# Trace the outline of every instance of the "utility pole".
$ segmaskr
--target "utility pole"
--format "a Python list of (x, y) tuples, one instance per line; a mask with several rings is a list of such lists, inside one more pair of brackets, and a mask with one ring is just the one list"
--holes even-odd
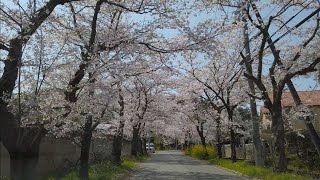
[[(250, 97), (250, 107), (252, 126), (253, 129), (252, 134), (253, 143), (255, 150), (254, 155), (255, 153), (255, 165), (258, 166), (263, 166), (264, 164), (263, 150), (263, 146), (260, 135), (260, 126), (259, 117), (257, 111), (257, 107), (256, 100), (254, 97)], [(252, 75), (251, 53), (250, 48), (250, 43), (248, 31), (247, 20), (245, 15), (246, 11), (246, 8), (248, 8), (249, 4), (244, 1), (243, 0), (240, 7), (242, 9), (240, 10), (242, 17), (241, 21), (242, 20), (244, 24), (243, 29), (243, 33), (245, 50), (244, 61), (243, 59), (246, 68), (246, 72), (251, 75)], [(253, 80), (248, 78), (247, 80), (249, 85), (250, 93), (255, 96), (255, 88)]]

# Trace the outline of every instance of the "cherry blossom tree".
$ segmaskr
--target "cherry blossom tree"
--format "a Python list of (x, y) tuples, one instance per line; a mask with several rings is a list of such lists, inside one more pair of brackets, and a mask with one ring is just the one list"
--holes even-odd
[[(129, 60), (132, 58), (141, 58), (138, 53), (132, 53), (135, 51), (144, 51), (149, 50), (158, 51), (156, 48), (143, 40), (146, 37), (151, 35), (156, 36), (156, 35), (153, 31), (156, 26), (157, 20), (148, 24), (140, 29), (135, 24), (125, 24), (122, 18), (122, 14), (139, 13), (143, 14), (156, 12), (160, 13), (164, 13), (167, 9), (162, 9), (161, 5), (154, 2), (139, 4), (135, 4), (133, 1), (132, 8), (128, 8), (124, 5), (113, 2), (100, 0), (96, 2), (91, 16), (86, 18), (78, 12), (86, 8), (89, 12), (91, 10), (84, 6), (80, 3), (75, 5), (71, 4), (70, 9), (72, 16), (72, 21), (76, 36), (75, 39), (75, 45), (79, 47), (80, 51), (81, 63), (78, 69), (68, 83), (68, 88), (65, 92), (65, 99), (72, 104), (78, 101), (77, 92), (82, 89), (79, 86), (88, 72), (89, 79), (88, 80), (91, 87), (96, 83), (98, 73), (100, 73), (102, 68), (104, 69), (113, 68), (110, 61)], [(82, 139), (80, 163), (80, 176), (88, 179), (88, 166), (89, 150), (92, 132), (99, 123), (98, 119), (94, 124), (92, 112), (87, 114), (87, 120), (84, 129)], [(81, 30), (85, 27), (85, 23), (89, 24), (86, 26), (91, 26), (90, 32)], [(90, 97), (94, 95), (95, 90), (93, 88), (89, 93)], [(98, 17), (104, 17), (105, 24), (97, 23), (103, 20)], [(149, 29), (144, 32), (143, 36), (141, 36), (141, 29)], [(110, 6), (104, 9), (103, 4)], [(80, 26), (78, 19), (82, 19)], [(112, 34), (116, 36), (113, 37), (109, 36)], [(108, 32), (104, 30), (108, 28)], [(132, 29), (133, 33), (129, 33)], [(134, 51), (133, 46), (136, 46)], [(105, 67), (109, 65), (112, 67)]]
[[(154, 72), (146, 74), (143, 74), (139, 76), (134, 76), (125, 84), (126, 90), (129, 94), (129, 98), (126, 98), (128, 103), (127, 107), (131, 110), (130, 124), (132, 124), (132, 150), (131, 154), (135, 156), (139, 153), (144, 153), (138, 150), (144, 143), (141, 142), (139, 136), (146, 125), (146, 121), (145, 116), (149, 115), (149, 109), (156, 103), (155, 99), (159, 93), (166, 91), (168, 87), (165, 82), (165, 78), (169, 78), (167, 73), (163, 70), (159, 70)], [(162, 75), (159, 74), (162, 73)]]
[[(233, 120), (234, 110), (240, 103), (244, 101), (246, 97), (244, 89), (240, 90), (241, 85), (243, 88), (243, 80), (241, 80), (241, 72), (244, 70), (240, 64), (240, 60), (239, 55), (236, 54), (240, 48), (240, 45), (235, 33), (233, 39), (225, 40), (222, 42), (214, 49), (210, 51), (206, 50), (206, 54), (198, 54), (190, 52), (190, 56), (186, 55), (186, 62), (190, 65), (186, 69), (191, 79), (198, 82), (203, 88), (203, 93), (208, 100), (211, 101), (211, 106), (217, 111), (221, 111), (220, 103), (228, 114), (230, 125), (231, 146), (232, 152), (232, 160), (236, 162), (235, 139), (234, 128), (232, 124)], [(215, 103), (215, 98), (219, 103), (219, 104)]]
[[(5, 56), (3, 72), (0, 81), (0, 104), (1, 108), (0, 116), (2, 117), (1, 124), (1, 140), (11, 155), (12, 165), (11, 172), (12, 178), (27, 177), (32, 176), (34, 168), (33, 168), (36, 163), (37, 151), (40, 140), (43, 133), (35, 133), (39, 128), (31, 130), (24, 130), (19, 127), (19, 122), (17, 122), (15, 118), (16, 116), (8, 110), (7, 106), (8, 104), (6, 100), (11, 98), (16, 85), (16, 81), (20, 75), (20, 71), (23, 64), (22, 58), (24, 49), (28, 44), (32, 37), (37, 31), (47, 20), (57, 6), (72, 2), (72, 0), (67, 0), (57, 1), (51, 0), (53, 1), (41, 2), (35, 2), (33, 3), (25, 1), (25, 2), (16, 1), (5, 3), (1, 3), (0, 7), (1, 9), (1, 20), (6, 31), (1, 31), (0, 48), (1, 51), (5, 51)], [(28, 133), (27, 137), (20, 143), (16, 143), (16, 140), (21, 138), (21, 131)], [(29, 140), (34, 139), (35, 144), (31, 146)], [(29, 169), (22, 168), (30, 163)], [(26, 158), (31, 156), (27, 154), (30, 153), (32, 158)], [(42, 132), (43, 128), (40, 128), (40, 132)]]
[[(249, 7), (245, 16), (258, 31), (258, 35), (262, 36), (261, 38), (257, 38), (260, 46), (252, 53), (256, 55), (249, 60), (257, 62), (256, 72), (253, 74), (245, 73), (245, 76), (253, 81), (261, 93), (261, 96), (256, 96), (256, 97), (264, 100), (266, 106), (271, 113), (272, 121), (272, 131), (274, 138), (274, 170), (282, 172), (287, 170), (287, 166), (284, 149), (285, 149), (284, 136), (284, 126), (282, 112), (281, 101), (282, 93), (286, 84), (294, 96), (296, 91), (292, 83), (291, 79), (297, 76), (317, 71), (317, 66), (320, 62), (317, 54), (315, 53), (313, 43), (317, 43), (318, 40), (314, 34), (317, 32), (319, 24), (319, 20), (315, 19), (314, 24), (308, 27), (301, 26), (309, 19), (313, 17), (319, 10), (314, 11), (314, 3), (305, 4), (304, 2), (287, 2), (285, 3), (276, 1), (271, 3), (277, 10), (266, 17), (262, 18), (258, 5), (254, 2), (249, 2)], [(277, 33), (283, 31), (282, 28), (288, 24), (294, 16), (290, 20), (285, 20), (284, 15), (287, 12), (292, 8), (298, 8), (302, 10), (310, 8), (311, 14), (304, 19), (294, 27), (296, 30), (291, 29), (287, 30), (280, 36), (274, 40), (271, 38)], [(285, 43), (282, 43), (280, 47), (275, 44), (287, 35), (294, 39), (299, 38), (299, 42), (293, 42), (289, 40)], [(306, 121), (307, 128), (313, 137), (314, 144), (320, 144), (316, 142), (317, 136), (312, 125)], [(267, 73), (263, 75), (263, 68), (266, 67), (266, 62), (272, 62)], [(270, 29), (273, 25), (279, 29), (272, 35), (270, 35)], [(298, 100), (299, 98), (295, 96), (298, 104), (302, 104)], [(277, 21), (283, 22), (277, 27)], [(242, 55), (246, 61), (247, 60), (244, 55)], [(261, 3), (261, 7), (265, 4)]]

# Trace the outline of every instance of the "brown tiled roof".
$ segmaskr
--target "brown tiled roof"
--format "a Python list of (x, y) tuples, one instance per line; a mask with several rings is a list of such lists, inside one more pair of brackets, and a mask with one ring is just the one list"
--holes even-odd
[[(298, 92), (298, 94), (304, 105), (311, 106), (315, 106), (320, 105), (320, 90), (316, 90), (314, 91), (302, 91)], [(282, 106), (285, 107), (290, 107), (295, 106), (295, 103), (292, 97), (290, 92), (284, 92), (282, 95)], [(264, 113), (268, 112), (268, 109), (264, 107), (261, 108), (262, 113)]]

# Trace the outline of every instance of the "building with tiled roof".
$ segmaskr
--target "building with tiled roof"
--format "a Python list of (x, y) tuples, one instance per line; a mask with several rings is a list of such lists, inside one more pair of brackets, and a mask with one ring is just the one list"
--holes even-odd
[[(320, 90), (317, 90), (313, 91), (302, 91), (298, 92), (298, 94), (304, 105), (306, 105), (311, 111), (313, 115), (313, 119), (312, 121), (314, 126), (316, 130), (320, 130)], [(269, 110), (265, 107), (261, 107), (260, 113), (262, 124), (262, 129), (265, 130), (269, 130), (271, 127), (271, 118)], [(291, 107), (295, 107), (296, 106), (292, 96), (290, 92), (284, 92), (282, 96), (282, 107), (286, 109), (286, 110), (290, 110)], [(293, 128), (296, 129), (306, 129), (304, 123), (301, 119), (293, 118), (289, 119), (290, 120)]]

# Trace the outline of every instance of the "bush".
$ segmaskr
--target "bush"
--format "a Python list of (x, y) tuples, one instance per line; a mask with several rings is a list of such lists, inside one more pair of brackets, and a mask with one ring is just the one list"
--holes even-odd
[(217, 153), (215, 149), (213, 147), (209, 146), (205, 147), (201, 145), (194, 145), (194, 146), (187, 148), (185, 152), (186, 154), (198, 159), (205, 160), (209, 159), (213, 159), (217, 157)]
[(320, 159), (312, 142), (309, 133), (305, 130), (301, 130), (303, 131), (295, 132), (291, 132), (286, 134), (286, 139), (288, 143), (287, 148), (288, 152), (289, 166), (291, 169), (298, 170), (319, 172), (320, 160)]
[(192, 147), (189, 147), (185, 149), (185, 154), (189, 156), (192, 156)]

